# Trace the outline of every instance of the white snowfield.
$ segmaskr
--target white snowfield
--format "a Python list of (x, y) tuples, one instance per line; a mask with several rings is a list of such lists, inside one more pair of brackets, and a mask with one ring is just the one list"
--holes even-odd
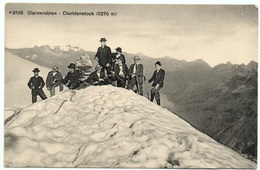
[(68, 52), (69, 50), (78, 51), (81, 49), (78, 47), (73, 47), (69, 45), (66, 46), (50, 46), (51, 49), (60, 48), (60, 50), (65, 51), (63, 52)]
[[(29, 80), (33, 75), (32, 69), (36, 68), (36, 67), (40, 69), (40, 76), (43, 77), (44, 81), (45, 81), (48, 73), (51, 69), (44, 67), (40, 66), (36, 64), (14, 55), (7, 51), (5, 51), (5, 87), (4, 91), (5, 95), (4, 102), (5, 107), (22, 108), (32, 103), (31, 100), (31, 91), (28, 87), (27, 84)], [(48, 92), (45, 86), (43, 89), (46, 95), (49, 96), (49, 90)], [(38, 95), (38, 100), (41, 100), (39, 96)], [(5, 116), (7, 112), (5, 110)]]
[(5, 167), (111, 167), (118, 168), (189, 168), (256, 168), (256, 163), (248, 160), (229, 148), (220, 144), (204, 134), (195, 129), (186, 122), (171, 112), (128, 90), (110, 86), (97, 86), (75, 91), (68, 90), (46, 100), (31, 105), (23, 110), (15, 117), (5, 125), (5, 139), (4, 162)]

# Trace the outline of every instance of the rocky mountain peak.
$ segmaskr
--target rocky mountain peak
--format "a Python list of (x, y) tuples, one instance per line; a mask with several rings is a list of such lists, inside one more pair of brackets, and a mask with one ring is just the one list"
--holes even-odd
[(258, 63), (254, 61), (250, 61), (247, 66), (247, 67), (252, 69), (257, 70), (258, 66)]

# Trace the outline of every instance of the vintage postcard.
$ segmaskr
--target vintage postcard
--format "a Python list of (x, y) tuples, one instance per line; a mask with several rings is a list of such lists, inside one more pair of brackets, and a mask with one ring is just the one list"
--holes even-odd
[(137, 4), (43, 3), (5, 3), (4, 78), (4, 154), (3, 167), (8, 168), (179, 168), (185, 169), (190, 168), (257, 169), (257, 114), (258, 50), (258, 6), (253, 4), (214, 4)]

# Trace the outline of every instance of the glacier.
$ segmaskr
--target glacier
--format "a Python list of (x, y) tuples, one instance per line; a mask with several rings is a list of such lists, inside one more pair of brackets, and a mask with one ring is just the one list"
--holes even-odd
[(93, 86), (78, 90), (66, 90), (44, 101), (40, 101), (23, 109), (9, 121), (5, 124), (4, 131), (4, 167), (60, 167), (129, 168), (251, 168), (256, 168), (256, 163), (245, 158), (231, 149), (219, 143), (196, 129), (176, 115), (166, 109), (151, 102), (144, 97), (137, 95), (132, 91), (107, 85), (108, 86)]

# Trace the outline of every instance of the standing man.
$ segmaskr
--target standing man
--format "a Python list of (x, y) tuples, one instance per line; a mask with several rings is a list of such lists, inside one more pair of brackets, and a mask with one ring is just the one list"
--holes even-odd
[(151, 97), (150, 101), (153, 102), (154, 98), (155, 98), (158, 105), (162, 104), (160, 102), (160, 94), (159, 92), (160, 90), (163, 86), (165, 74), (165, 71), (160, 67), (162, 66), (160, 61), (157, 61), (155, 64), (155, 66), (156, 70), (154, 72), (152, 78), (147, 82), (149, 83), (153, 82), (151, 92)]
[(117, 87), (121, 87), (125, 88), (126, 86), (126, 80), (128, 76), (128, 68), (126, 64), (122, 62), (124, 61), (123, 60), (122, 58), (118, 58), (117, 60), (116, 58), (116, 61), (114, 65), (114, 68), (113, 69), (115, 74), (115, 78), (117, 82)]
[(78, 70), (75, 70), (76, 66), (74, 63), (70, 63), (69, 67), (68, 65), (69, 71), (67, 75), (66, 75), (65, 79), (62, 80), (62, 83), (66, 85), (68, 88), (72, 90), (77, 88), (78, 86), (79, 88), (80, 83), (79, 85), (80, 74)]
[(107, 42), (106, 38), (102, 38), (100, 39), (101, 47), (99, 47), (96, 54), (94, 59), (98, 59), (98, 62), (101, 67), (102, 67), (102, 70), (100, 71), (104, 72), (106, 69), (107, 75), (111, 75), (112, 58), (111, 50), (110, 47), (106, 46), (106, 40)]
[(53, 68), (53, 70), (49, 72), (47, 76), (46, 83), (47, 90), (51, 91), (50, 92), (50, 96), (54, 96), (55, 94), (55, 89), (58, 85), (59, 86), (59, 90), (60, 92), (63, 91), (63, 85), (60, 81), (64, 78), (63, 77), (58, 68), (59, 67), (55, 65)]
[(44, 87), (45, 83), (42, 77), (39, 76), (40, 69), (36, 68), (32, 71), (34, 72), (34, 76), (30, 78), (29, 82), (27, 84), (30, 89), (31, 89), (32, 99), (32, 103), (35, 103), (37, 100), (37, 96), (39, 95), (43, 101), (44, 100), (47, 99), (47, 98), (43, 90), (41, 89)]
[(128, 89), (129, 89), (133, 90), (135, 86), (136, 86), (138, 94), (143, 95), (143, 86), (142, 88), (143, 82), (143, 66), (144, 65), (140, 64), (140, 60), (142, 60), (138, 57), (140, 56), (136, 56), (132, 59), (134, 59), (134, 64), (131, 65), (129, 69), (129, 76)]
[(122, 53), (122, 48), (120, 47), (118, 47), (114, 50), (116, 50), (116, 53), (113, 53), (112, 58), (114, 64), (117, 60), (117, 59), (121, 59), (122, 63), (126, 63), (125, 57)]

